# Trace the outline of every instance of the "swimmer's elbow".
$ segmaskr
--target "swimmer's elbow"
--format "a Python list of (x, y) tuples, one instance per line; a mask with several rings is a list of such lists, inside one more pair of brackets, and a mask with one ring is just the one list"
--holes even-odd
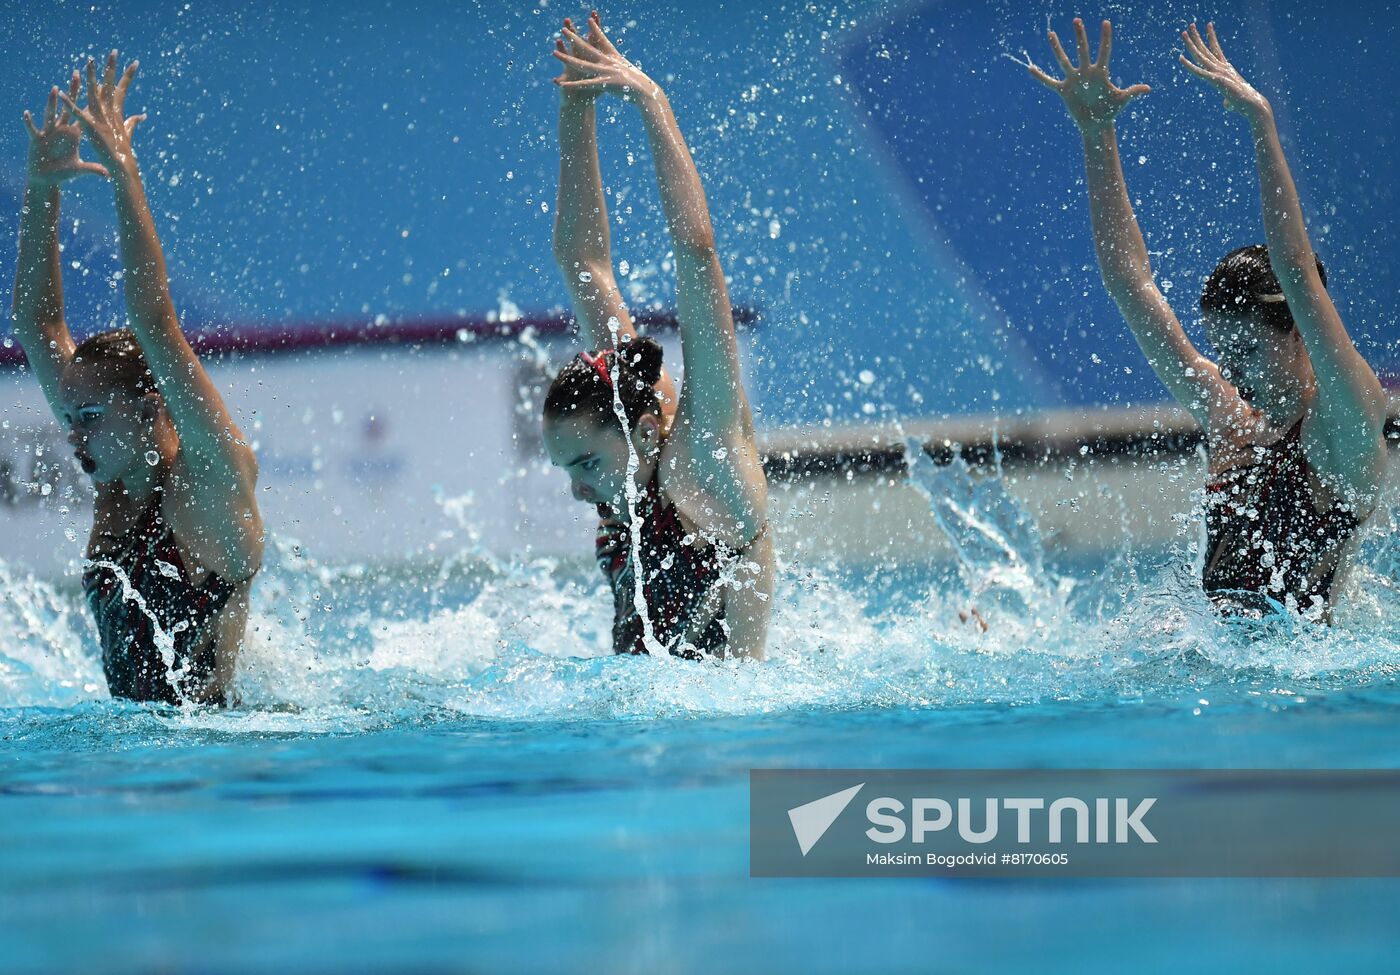
[(553, 254), (556, 265), (562, 270), (566, 272), (580, 262), (581, 254), (581, 249), (568, 235), (556, 231), (553, 242)]
[(592, 256), (581, 254), (576, 248), (564, 253), (556, 252), (556, 264), (570, 294), (594, 294), (601, 286), (606, 289), (606, 285), (612, 278), (613, 271), (609, 261)]
[(765, 647), (761, 641), (755, 644), (731, 638), (725, 649), (725, 657), (730, 660), (741, 659), (760, 661), (765, 660)]
[(729, 658), (741, 658), (763, 661), (766, 656), (766, 647), (770, 618), (769, 612), (770, 586), (766, 584), (757, 589), (746, 589), (731, 593), (725, 600), (725, 613), (729, 621), (726, 654)]
[(672, 242), (678, 259), (684, 258), (694, 263), (706, 263), (716, 259), (718, 254), (714, 235), (712, 231), (692, 231), (678, 237)]

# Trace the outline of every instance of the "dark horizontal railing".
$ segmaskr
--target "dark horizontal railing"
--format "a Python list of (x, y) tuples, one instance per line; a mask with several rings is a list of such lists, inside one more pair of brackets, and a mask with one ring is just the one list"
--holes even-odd
[[(320, 322), (287, 325), (231, 326), (191, 334), (190, 343), (200, 356), (239, 355), (276, 355), (316, 349), (391, 346), (443, 346), (467, 341), (513, 339), (530, 329), (542, 336), (562, 336), (574, 333), (573, 316), (561, 314), (529, 314), (508, 322), (491, 320), (484, 316), (412, 319), (378, 324), (372, 321)], [(677, 324), (674, 311), (639, 311), (632, 316), (640, 328), (659, 331), (674, 330)], [(25, 357), (17, 343), (11, 342), (8, 347), (0, 346), (0, 366), (24, 365)], [(756, 308), (736, 307), (732, 310), (737, 324), (751, 327), (760, 321)]]
[[(1089, 424), (1066, 423), (1052, 433), (1006, 434), (961, 436), (957, 441), (936, 437), (924, 439), (926, 453), (935, 463), (948, 464), (958, 455), (971, 466), (1031, 466), (1108, 458), (1176, 458), (1198, 450), (1204, 439), (1199, 428), (1182, 426), (1156, 429), (1147, 421), (1138, 429), (1118, 429), (1110, 432), (1094, 431)], [(817, 442), (788, 444), (780, 448), (769, 445), (764, 454), (764, 469), (771, 480), (781, 482), (836, 476), (904, 475), (908, 469), (904, 447), (887, 436), (873, 436), (865, 443), (850, 441), (834, 447)], [(1386, 421), (1385, 436), (1392, 447), (1400, 448), (1400, 409)]]
[[(1181, 455), (1195, 450), (1203, 440), (1200, 431), (1163, 433), (1152, 431), (1109, 435), (1093, 434), (1082, 437), (1068, 430), (1063, 438), (1019, 440), (1005, 437), (956, 443), (925, 444), (925, 451), (936, 464), (949, 464), (956, 454), (971, 466), (1019, 466), (1055, 463), (1071, 459), (1085, 460), (1098, 457)], [(868, 447), (844, 447), (827, 450), (814, 445), (811, 449), (792, 449), (765, 455), (764, 469), (772, 480), (787, 481), (851, 473), (857, 476), (876, 474), (904, 474), (907, 468), (904, 446), (895, 443)]]
[[(406, 320), (377, 324), (372, 321), (222, 328), (192, 335), (190, 342), (200, 356), (241, 355), (277, 355), (317, 349), (393, 346), (429, 347), (487, 340), (515, 339), (530, 329), (541, 336), (562, 336), (574, 333), (573, 317), (562, 313), (526, 315), (505, 323), (482, 316)], [(960, 436), (955, 443), (945, 438), (926, 438), (926, 451), (936, 463), (950, 463), (955, 452), (971, 465), (1032, 465), (1057, 462), (1075, 458), (1180, 455), (1196, 450), (1202, 442), (1201, 432), (1193, 426), (1122, 428), (1109, 432), (1079, 432), (1072, 422), (1053, 434)], [(868, 443), (847, 443), (837, 446), (798, 443), (765, 452), (764, 465), (769, 477), (780, 482), (834, 475), (902, 474), (907, 467), (903, 445), (874, 437)], [(639, 311), (633, 316), (637, 326), (662, 332), (677, 327), (674, 311)], [(0, 367), (23, 365), (25, 358), (15, 343), (0, 347)], [(756, 326), (761, 317), (755, 308), (739, 306), (732, 311), (737, 325)], [(1385, 425), (1387, 439), (1400, 444), (1400, 415), (1393, 415)], [(1384, 380), (1390, 389), (1400, 389), (1400, 377), (1389, 376)]]

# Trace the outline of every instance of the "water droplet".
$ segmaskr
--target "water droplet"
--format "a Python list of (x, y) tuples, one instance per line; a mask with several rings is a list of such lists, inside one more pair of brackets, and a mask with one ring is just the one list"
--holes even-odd
[(144, 456), (147, 464), (154, 467), (160, 463), (160, 455), (156, 450), (152, 449), (147, 451)]
[(578, 280), (585, 283), (592, 281), (592, 276), (591, 272), (585, 271), (580, 271), (578, 274)]
[(875, 381), (876, 377), (873, 371), (867, 369), (861, 371), (858, 376), (861, 383), (865, 385), (870, 385)]

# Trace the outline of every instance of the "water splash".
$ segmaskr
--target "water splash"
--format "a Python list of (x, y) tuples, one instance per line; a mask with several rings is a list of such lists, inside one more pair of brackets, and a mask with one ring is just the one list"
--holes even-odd
[(188, 621), (180, 621), (168, 632), (163, 628), (155, 614), (149, 608), (144, 597), (131, 582), (123, 567), (108, 559), (95, 559), (87, 562), (85, 567), (107, 569), (115, 576), (121, 588), (122, 599), (133, 604), (148, 620), (152, 629), (152, 637), (166, 673), (166, 680), (170, 688), (183, 700), (187, 698), (184, 692), (184, 681), (189, 673), (188, 665), (180, 665), (175, 646), (175, 635), (188, 628)]
[(0, 707), (47, 706), (65, 708), (84, 700), (106, 696), (106, 685), (87, 613), (74, 594), (16, 571), (0, 559), (0, 631), (6, 635), (0, 646)]
[(938, 525), (954, 550), (963, 580), (975, 602), (995, 602), (1019, 617), (1034, 616), (1038, 611), (1063, 612), (1063, 592), (1046, 571), (1043, 551), (1036, 523), (1006, 487), (998, 469), (996, 476), (975, 479), (955, 445), (951, 462), (938, 466), (928, 456), (922, 443), (905, 438), (909, 485), (926, 500)]
[[(547, 722), (759, 714), (810, 709), (1016, 707), (1052, 700), (1094, 707), (1145, 701), (1190, 708), (1232, 703), (1270, 708), (1333, 692), (1353, 693), (1400, 676), (1400, 553), (1393, 510), (1380, 513), (1362, 543), (1331, 628), (1284, 618), (1257, 623), (1221, 620), (1199, 587), (1188, 552), (1134, 554), (1060, 576), (1049, 569), (1039, 534), (997, 477), (981, 479), (957, 465), (923, 470), (913, 469), (964, 554), (957, 562), (875, 586), (862, 566), (787, 564), (777, 574), (768, 661), (692, 661), (610, 654), (611, 598), (590, 561), (502, 560), (481, 553), (459, 559), (444, 581), (439, 564), (390, 572), (322, 564), (289, 540), (273, 545), (253, 596), (248, 633), (235, 685), (242, 706), (235, 710), (146, 708), (103, 702), (113, 722), (129, 723), (138, 711), (161, 727), (210, 729), (229, 734), (342, 733), (467, 717)], [(0, 707), (72, 708), (107, 698), (88, 617), (76, 587), (39, 582), (0, 563), (0, 623), (8, 634), (0, 654)], [(959, 612), (975, 600), (990, 622), (987, 631), (959, 621)]]
[(642, 624), (642, 642), (649, 655), (669, 661), (671, 651), (656, 638), (646, 604), (643, 588), (644, 576), (644, 564), (641, 558), (641, 522), (638, 516), (638, 489), (635, 481), (640, 462), (620, 395), (618, 357), (622, 354), (619, 339), (620, 322), (614, 317), (609, 317), (607, 324), (611, 337), (612, 347), (615, 351), (609, 372), (614, 414), (620, 424), (622, 435), (629, 451), (624, 483), (624, 490), (628, 509), (629, 555), (633, 569), (633, 604)]

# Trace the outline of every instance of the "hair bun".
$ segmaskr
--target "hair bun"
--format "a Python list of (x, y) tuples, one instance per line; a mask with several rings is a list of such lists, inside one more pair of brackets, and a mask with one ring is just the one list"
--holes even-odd
[(648, 385), (654, 385), (660, 380), (664, 359), (664, 350), (658, 342), (648, 337), (636, 337), (621, 343), (618, 352), (622, 365)]
[(543, 414), (546, 419), (575, 415), (592, 416), (599, 424), (616, 425), (615, 398), (620, 398), (629, 429), (634, 429), (642, 416), (649, 414), (661, 415), (662, 403), (654, 385), (660, 380), (664, 355), (662, 347), (652, 339), (624, 337), (618, 348), (579, 353), (563, 366), (552, 381), (543, 404)]

